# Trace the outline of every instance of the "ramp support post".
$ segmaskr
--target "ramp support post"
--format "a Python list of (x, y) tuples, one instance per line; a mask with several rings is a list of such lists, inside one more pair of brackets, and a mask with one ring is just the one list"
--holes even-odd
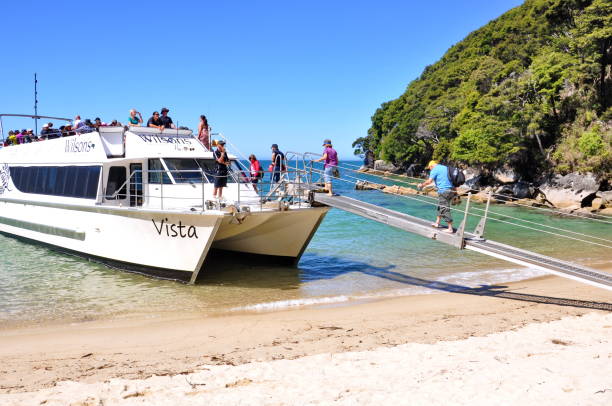
[(487, 217), (489, 208), (492, 194), (490, 190), (488, 194), (487, 202), (484, 215), (479, 222), (475, 229), (474, 233), (476, 236), (478, 240), (483, 240), (483, 238)]
[(465, 208), (463, 221), (461, 223), (458, 229), (457, 234), (459, 238), (458, 240), (457, 247), (460, 249), (464, 249), (465, 244), (464, 241), (464, 233), (467, 220), (471, 197), (471, 192), (469, 192), (467, 196), (466, 206)]

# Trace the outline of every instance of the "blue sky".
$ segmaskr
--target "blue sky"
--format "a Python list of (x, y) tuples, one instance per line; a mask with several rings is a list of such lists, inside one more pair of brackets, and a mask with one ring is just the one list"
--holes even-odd
[[(152, 111), (167, 106), (174, 121), (192, 128), (197, 126), (199, 115), (206, 114), (214, 131), (222, 131), (245, 155), (253, 152), (266, 160), (271, 143), (278, 143), (283, 151), (320, 151), (323, 138), (331, 138), (342, 159), (352, 158), (351, 141), (367, 133), (372, 115), (380, 104), (401, 95), (410, 81), (419, 76), (425, 66), (438, 60), (448, 48), (474, 30), (521, 3), (517, 0), (343, 1), (204, 1), (144, 2), (30, 1), (4, 1), (0, 18), (0, 36), (3, 40), (3, 61), (0, 65), (0, 113), (33, 113), (33, 74), (37, 71), (39, 80), (39, 114), (52, 116), (115, 119), (125, 122), (130, 108), (137, 107), (147, 121)], [(14, 127), (32, 126), (21, 122)]]

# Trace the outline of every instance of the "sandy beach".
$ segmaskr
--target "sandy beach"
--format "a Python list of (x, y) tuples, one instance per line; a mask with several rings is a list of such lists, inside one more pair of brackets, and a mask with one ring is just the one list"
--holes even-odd
[(265, 313), (246, 313), (204, 318), (196, 313), (144, 320), (115, 320), (0, 330), (0, 405), (59, 404), (90, 405), (131, 404), (340, 404), (492, 404), (612, 404), (612, 292), (552, 276), (529, 280), (450, 293), (395, 298), (373, 302)]

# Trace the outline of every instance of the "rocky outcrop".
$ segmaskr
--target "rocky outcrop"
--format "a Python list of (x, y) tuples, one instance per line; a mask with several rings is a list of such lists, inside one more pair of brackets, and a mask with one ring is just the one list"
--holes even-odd
[(606, 208), (612, 208), (612, 191), (601, 191), (596, 193), (596, 200), (597, 198), (601, 199), (601, 205)]
[(357, 181), (355, 185), (355, 190), (381, 190), (385, 188), (386, 186), (381, 184), (373, 183), (366, 181)]
[(391, 186), (387, 186), (382, 189), (383, 192), (386, 193), (402, 195), (415, 195), (420, 193), (416, 190), (411, 188), (399, 186), (398, 185), (395, 185)]
[(399, 169), (391, 163), (387, 162), (383, 160), (376, 160), (374, 163), (374, 170), (386, 172), (385, 171), (391, 172), (395, 172)]
[(522, 199), (533, 198), (536, 193), (536, 188), (531, 184), (523, 181), (519, 181), (512, 185), (512, 193), (515, 198)]
[(496, 170), (492, 174), (494, 179), (498, 182), (504, 184), (514, 183), (519, 181), (519, 176), (513, 169), (504, 167)]
[(588, 205), (590, 206), (600, 187), (600, 184), (592, 173), (582, 174), (576, 173), (572, 173), (564, 176), (557, 175), (540, 186), (539, 190), (544, 194), (547, 201), (557, 208), (567, 208), (576, 206), (581, 207)]
[(481, 184), (484, 178), (479, 169), (469, 167), (463, 170), (463, 172), (466, 180), (464, 185), (469, 188), (476, 190), (485, 185)]

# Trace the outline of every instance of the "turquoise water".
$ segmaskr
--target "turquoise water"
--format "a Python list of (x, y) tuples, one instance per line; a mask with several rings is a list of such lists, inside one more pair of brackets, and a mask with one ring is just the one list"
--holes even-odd
[[(451, 291), (458, 286), (475, 286), (495, 284), (537, 276), (541, 273), (468, 251), (463, 251), (332, 208), (296, 268), (246, 263), (239, 260), (223, 258), (213, 259), (195, 286), (160, 280), (121, 271), (0, 235), (0, 327), (46, 322), (83, 321), (108, 318), (155, 317), (165, 313), (195, 312), (207, 316), (231, 311), (280, 309), (307, 304), (343, 303), (372, 298)], [(488, 238), (566, 260), (598, 266), (610, 265), (610, 248), (591, 245), (488, 220), (486, 232)], [(491, 207), (492, 212), (612, 240), (612, 224), (582, 219), (560, 218), (529, 209), (496, 205)], [(435, 206), (402, 197), (383, 194), (375, 191), (354, 191), (349, 183), (336, 182), (339, 193), (432, 220), (435, 216)], [(479, 218), (469, 218), (468, 229), (474, 228)], [(459, 223), (460, 215), (455, 213), (455, 222)], [(599, 240), (592, 240), (607, 245), (612, 243)], [(371, 181), (382, 181), (370, 176)]]

